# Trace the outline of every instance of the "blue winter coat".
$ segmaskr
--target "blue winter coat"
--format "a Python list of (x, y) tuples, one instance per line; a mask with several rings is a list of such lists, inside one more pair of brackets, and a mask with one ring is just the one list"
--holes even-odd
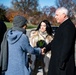
[(8, 68), (6, 72), (5, 71), (5, 75), (30, 75), (30, 73), (28, 65), (29, 63), (28, 62), (28, 58), (27, 54), (28, 52), (34, 54), (40, 54), (41, 52), (40, 48), (32, 48), (29, 43), (28, 38), (27, 36), (20, 31), (13, 31), (9, 30), (7, 34), (8, 46)]

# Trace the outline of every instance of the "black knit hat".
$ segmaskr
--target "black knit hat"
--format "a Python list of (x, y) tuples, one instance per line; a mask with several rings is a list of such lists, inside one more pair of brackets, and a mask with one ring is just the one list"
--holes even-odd
[(22, 27), (27, 24), (28, 21), (27, 20), (25, 17), (18, 15), (14, 17), (13, 22), (13, 26), (16, 27)]

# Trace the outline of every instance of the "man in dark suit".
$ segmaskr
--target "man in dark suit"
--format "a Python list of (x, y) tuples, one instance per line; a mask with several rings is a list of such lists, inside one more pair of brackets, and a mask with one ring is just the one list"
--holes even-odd
[(55, 13), (55, 17), (57, 21), (57, 23), (61, 24), (60, 25), (56, 32), (56, 33), (52, 42), (48, 44), (45, 48), (45, 52), (49, 51), (50, 49), (51, 51), (52, 56), (51, 54), (51, 60), (50, 61), (48, 75), (75, 75), (75, 63), (74, 59), (75, 61), (74, 56), (74, 51), (75, 37), (75, 27), (71, 20), (70, 19), (69, 17), (68, 19), (68, 11), (65, 7), (61, 7), (57, 9)]

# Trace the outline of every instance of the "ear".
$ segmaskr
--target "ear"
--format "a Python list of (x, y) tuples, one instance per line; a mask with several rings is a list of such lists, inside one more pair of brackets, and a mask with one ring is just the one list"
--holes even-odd
[(25, 25), (24, 24), (23, 29), (26, 29), (27, 27), (27, 25)]

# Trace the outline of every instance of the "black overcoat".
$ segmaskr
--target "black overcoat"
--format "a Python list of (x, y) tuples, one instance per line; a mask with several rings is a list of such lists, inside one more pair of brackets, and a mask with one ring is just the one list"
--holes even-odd
[(49, 68), (48, 75), (76, 75), (74, 73), (75, 65), (74, 56), (74, 52), (75, 38), (75, 27), (73, 23), (72, 23), (70, 19), (68, 19), (62, 23), (57, 30), (57, 31), (54, 37), (53, 41), (46, 46), (46, 50), (50, 50), (51, 48), (51, 54), (52, 52), (51, 59), (49, 64)]

